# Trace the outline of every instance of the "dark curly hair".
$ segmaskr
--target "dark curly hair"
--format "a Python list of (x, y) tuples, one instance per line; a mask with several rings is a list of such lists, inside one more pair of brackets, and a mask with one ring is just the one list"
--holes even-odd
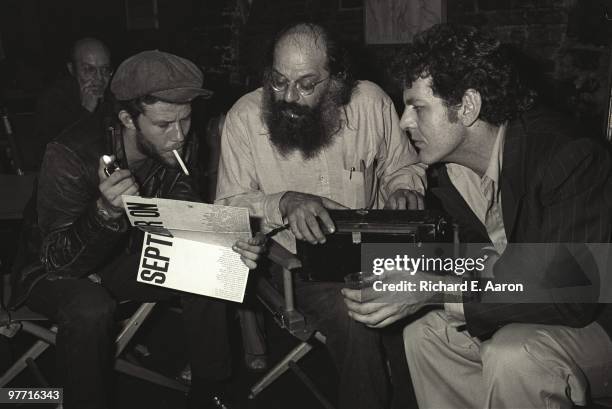
[(448, 24), (438, 24), (417, 35), (412, 43), (405, 47), (395, 60), (392, 69), (397, 79), (401, 81), (403, 87), (407, 88), (419, 78), (432, 77), (431, 87), (434, 95), (444, 100), (448, 108), (459, 105), (466, 90), (475, 89), (480, 93), (482, 101), (480, 119), (494, 125), (500, 125), (504, 122), (515, 118), (533, 105), (536, 93), (523, 82), (513, 49), (500, 43), (497, 39), (473, 27)]

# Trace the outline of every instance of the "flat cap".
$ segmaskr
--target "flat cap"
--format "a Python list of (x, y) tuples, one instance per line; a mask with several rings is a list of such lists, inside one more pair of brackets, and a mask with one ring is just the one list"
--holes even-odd
[(111, 83), (111, 91), (118, 100), (123, 101), (151, 95), (172, 103), (186, 103), (199, 96), (208, 98), (212, 95), (212, 91), (202, 88), (203, 82), (203, 74), (193, 62), (172, 54), (156, 50), (148, 50), (134, 55), (122, 62), (116, 71)]

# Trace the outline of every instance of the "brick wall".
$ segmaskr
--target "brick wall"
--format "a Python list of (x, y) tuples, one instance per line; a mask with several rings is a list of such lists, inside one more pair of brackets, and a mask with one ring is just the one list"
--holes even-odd
[(363, 44), (363, 19), (361, 10), (340, 10), (338, 0), (254, 0), (248, 21), (244, 28), (241, 40), (241, 48), (240, 61), (245, 69), (245, 85), (249, 88), (254, 88), (259, 84), (262, 70), (266, 62), (266, 53), (269, 49), (271, 39), (276, 32), (284, 26), (295, 21), (311, 20), (318, 21), (342, 28), (339, 33), (342, 40), (357, 45)]
[[(7, 0), (0, 3), (0, 18), (3, 41), (10, 67), (26, 65), (10, 75), (12, 87), (22, 89), (38, 89), (56, 74), (65, 72), (63, 51), (77, 33), (98, 35), (110, 43), (116, 62), (142, 49), (159, 48), (182, 55), (195, 61), (205, 72), (208, 85), (221, 87), (252, 88), (258, 85), (270, 38), (281, 27), (294, 20), (310, 19), (323, 21), (340, 28), (342, 38), (351, 44), (361, 68), (360, 77), (376, 81), (391, 94), (400, 95), (385, 70), (399, 46), (364, 46), (363, 10), (340, 10), (340, 0), (159, 0), (159, 30), (125, 31), (124, 2), (120, 0), (61, 0), (50, 5), (36, 0)], [(552, 82), (552, 93), (571, 113), (595, 123), (606, 107), (612, 23), (604, 19), (602, 4), (607, 5), (612, 16), (612, 0), (447, 0), (449, 21), (483, 26), (495, 31), (503, 41), (514, 43), (531, 56)], [(38, 61), (46, 61), (42, 67)]]
[(362, 40), (362, 26), (361, 11), (338, 12), (337, 0), (209, 0), (205, 2), (192, 0), (193, 24), (189, 32), (184, 35), (189, 46), (184, 48), (203, 70), (211, 82), (229, 84), (233, 87), (252, 87), (258, 82), (265, 53), (270, 39), (275, 32), (290, 21), (305, 19), (329, 20), (350, 28), (345, 35)]
[[(504, 42), (513, 43), (533, 59), (535, 70), (543, 71), (548, 82), (545, 92), (553, 100), (558, 102), (558, 107), (576, 116), (594, 130), (599, 130), (607, 103), (610, 56), (609, 42), (612, 37), (612, 22), (604, 21), (601, 2), (582, 0), (447, 0), (447, 21), (480, 26), (491, 30)], [(361, 10), (339, 10), (338, 0), (254, 0), (249, 19), (246, 25), (242, 28), (238, 60), (233, 58), (232, 63), (239, 63), (242, 68), (243, 82), (251, 88), (258, 84), (263, 62), (263, 56), (270, 38), (277, 29), (292, 20), (307, 19), (319, 20), (342, 27), (341, 34), (353, 47), (362, 66), (361, 77), (376, 81), (397, 100), (399, 93), (385, 69), (400, 45), (364, 46), (363, 14)]]
[(209, 0), (205, 2), (197, 1), (192, 2), (192, 14), (189, 32), (185, 33), (186, 44), (184, 49), (192, 54), (191, 58), (197, 63), (204, 72), (207, 84), (234, 83), (238, 81), (240, 66), (238, 62), (238, 55), (240, 51), (237, 40), (240, 35), (242, 24), (238, 10), (238, 0)]
[(504, 42), (515, 44), (534, 60), (535, 69), (543, 71), (548, 84), (544, 91), (550, 99), (557, 102), (557, 107), (577, 117), (590, 132), (600, 133), (603, 125), (604, 112), (607, 108), (609, 70), (610, 66), (610, 44), (612, 23), (603, 18), (602, 2), (574, 0), (448, 0), (448, 21), (481, 26), (493, 31)]

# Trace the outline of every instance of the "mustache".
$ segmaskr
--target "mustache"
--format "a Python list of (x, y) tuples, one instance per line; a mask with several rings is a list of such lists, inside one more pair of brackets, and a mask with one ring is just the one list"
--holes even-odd
[(303, 106), (293, 102), (287, 102), (282, 100), (273, 102), (274, 106), (273, 108), (277, 113), (281, 113), (286, 115), (288, 114), (292, 114), (298, 117), (303, 117), (312, 113), (313, 110), (307, 106)]
[(181, 144), (179, 145), (175, 145), (175, 146), (164, 149), (165, 152), (172, 152), (174, 150), (180, 151), (184, 148), (185, 144)]

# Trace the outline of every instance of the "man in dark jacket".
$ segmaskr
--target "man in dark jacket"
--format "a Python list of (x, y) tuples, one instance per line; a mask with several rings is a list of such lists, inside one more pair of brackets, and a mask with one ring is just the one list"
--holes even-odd
[[(421, 34), (405, 51), (399, 67), (404, 84), (405, 109), (400, 125), (409, 131), (423, 163), (441, 164), (438, 188), (432, 190), (441, 201), (446, 211), (458, 222), (465, 242), (489, 244), (481, 255), (487, 267), (461, 277), (456, 270), (445, 277), (419, 270), (412, 277), (419, 289), (421, 283), (440, 283), (441, 291), (404, 291), (391, 303), (377, 303), (381, 298), (360, 303), (359, 291), (343, 290), (351, 317), (372, 327), (383, 327), (437, 302), (439, 307), (409, 324), (404, 331), (405, 349), (419, 406), (423, 408), (527, 408), (546, 407), (565, 408), (586, 404), (590, 397), (612, 396), (609, 376), (612, 365), (612, 325), (609, 304), (598, 305), (600, 290), (609, 273), (606, 263), (609, 247), (591, 244), (609, 242), (612, 225), (610, 206), (612, 164), (608, 151), (595, 140), (576, 135), (560, 117), (533, 105), (534, 95), (523, 83), (509, 52), (495, 39), (471, 27), (439, 25)], [(504, 292), (504, 284), (520, 284), (522, 288), (507, 286)]]
[[(123, 209), (121, 195), (136, 195), (195, 201), (201, 201), (192, 179), (182, 172), (172, 151), (176, 150), (190, 167), (195, 159), (195, 138), (189, 138), (191, 101), (198, 96), (209, 97), (210, 91), (201, 88), (203, 79), (201, 72), (193, 63), (177, 56), (157, 51), (145, 51), (129, 58), (121, 64), (110, 88), (119, 102), (116, 116), (109, 119), (95, 114), (74, 124), (48, 145), (42, 166), (38, 188), (37, 215), (42, 243), (39, 250), (43, 269), (26, 268), (17, 283), (30, 292), (26, 303), (31, 309), (49, 317), (58, 324), (57, 343), (58, 369), (63, 381), (65, 408), (108, 408), (108, 373), (112, 367), (114, 325), (113, 314), (118, 301), (128, 299), (142, 301), (167, 299), (177, 294), (168, 290), (136, 282), (143, 233), (130, 227)], [(226, 305), (223, 301), (181, 292), (187, 346), (192, 370), (192, 390), (189, 403), (199, 407), (219, 407), (218, 395), (230, 373), (230, 354), (227, 337)], [(239, 241), (235, 247), (248, 267), (254, 268), (261, 247), (254, 238), (247, 242)], [(106, 154), (115, 159), (120, 169), (107, 176), (102, 158)]]

